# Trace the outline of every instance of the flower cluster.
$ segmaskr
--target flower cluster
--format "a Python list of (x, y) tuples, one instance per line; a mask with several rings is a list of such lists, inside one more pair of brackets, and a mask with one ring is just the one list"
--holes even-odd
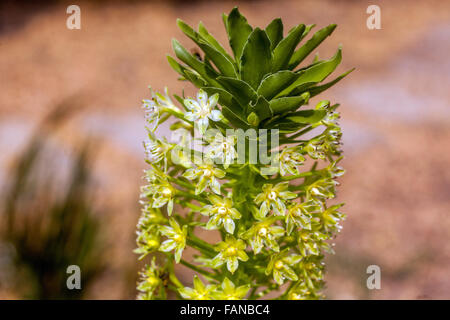
[[(345, 216), (340, 210), (342, 204), (328, 205), (329, 200), (336, 197), (337, 180), (345, 171), (337, 165), (341, 159), (341, 132), (337, 107), (326, 100), (319, 102), (314, 109), (297, 109), (302, 105), (307, 105), (309, 98), (320, 93), (344, 77), (347, 73), (330, 83), (319, 85), (328, 74), (316, 74), (318, 65), (326, 63), (329, 74), (340, 63), (341, 49), (329, 60), (319, 61), (295, 71), (309, 46), (289, 51), (283, 41), (297, 43), (310, 31), (303, 23), (294, 28), (283, 38), (281, 21), (276, 19), (264, 30), (251, 28), (236, 8), (225, 18), (233, 57), (216, 41), (201, 23), (198, 32), (180, 20), (179, 26), (205, 53), (204, 59), (193, 56), (175, 40), (173, 44), (175, 53), (181, 64), (169, 56), (169, 63), (181, 76), (199, 88), (195, 97), (188, 97), (151, 92), (151, 99), (143, 101), (148, 134), (144, 147), (149, 168), (144, 172), (145, 185), (141, 189), (142, 214), (138, 224), (136, 253), (144, 260), (150, 254), (153, 260), (142, 270), (138, 290), (141, 299), (166, 299), (169, 293), (183, 299), (258, 299), (271, 292), (289, 288), (279, 296), (284, 299), (319, 299), (324, 282), (324, 253), (333, 253), (332, 240), (341, 229)], [(248, 151), (253, 140), (268, 147), (275, 167), (268, 168), (267, 163), (253, 163)], [(245, 135), (244, 141), (228, 130), (275, 130), (279, 144), (263, 142), (262, 136)], [(180, 140), (157, 139), (157, 128), (170, 118), (170, 130), (184, 129)], [(175, 270), (176, 263), (195, 272), (191, 286), (187, 286), (178, 279)], [(330, 25), (315, 35), (316, 42), (334, 31), (335, 25)], [(237, 41), (236, 34), (248, 37), (248, 41)], [(320, 132), (306, 139), (306, 132)], [(188, 246), (194, 254), (185, 253)], [(196, 146), (190, 146), (189, 141), (197, 142)]]

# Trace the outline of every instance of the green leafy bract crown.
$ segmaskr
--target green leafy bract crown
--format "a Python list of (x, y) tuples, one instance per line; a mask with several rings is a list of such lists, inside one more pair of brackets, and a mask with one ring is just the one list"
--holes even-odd
[(330, 60), (319, 60), (317, 55), (312, 63), (304, 67), (299, 68), (300, 63), (328, 36), (334, 31), (336, 25), (332, 24), (316, 32), (311, 38), (298, 48), (298, 44), (308, 35), (315, 25), (300, 24), (294, 27), (283, 38), (283, 25), (281, 19), (275, 19), (263, 30), (259, 28), (252, 28), (238, 9), (234, 8), (229, 15), (223, 14), (223, 20), (228, 36), (233, 55), (229, 54), (225, 49), (207, 30), (201, 22), (197, 31), (179, 19), (178, 26), (203, 52), (203, 58), (189, 52), (174, 38), (173, 47), (176, 56), (182, 63), (177, 62), (174, 58), (168, 56), (169, 63), (182, 77), (205, 91), (210, 95), (218, 93), (223, 115), (235, 127), (244, 129), (251, 128), (278, 129), (282, 132), (295, 132), (306, 125), (320, 122), (326, 115), (326, 110), (305, 110), (297, 111), (301, 106), (307, 104), (309, 99), (334, 85), (351, 72), (353, 68), (328, 83), (322, 83), (336, 68), (342, 60), (341, 47)]

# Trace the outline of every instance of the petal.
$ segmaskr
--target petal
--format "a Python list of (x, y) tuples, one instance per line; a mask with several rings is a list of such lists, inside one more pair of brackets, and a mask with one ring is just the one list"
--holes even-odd
[(269, 210), (268, 205), (267, 207), (267, 203), (268, 202), (264, 201), (261, 206), (260, 209), (261, 216), (264, 217), (266, 216)]
[(282, 285), (284, 281), (284, 279), (282, 275), (278, 270), (274, 270), (273, 273), (273, 277), (276, 282), (280, 285)]
[(265, 194), (263, 193), (259, 193), (261, 194), (258, 194), (254, 200), (256, 204), (259, 204), (264, 201), (265, 197)]
[(243, 261), (245, 261), (243, 262), (248, 261), (249, 258), (245, 251), (241, 250), (238, 251), (238, 256), (239, 260)]
[(227, 260), (227, 269), (232, 273), (233, 273), (237, 270), (239, 263), (237, 257), (232, 257), (228, 259)]
[(173, 200), (171, 200), (173, 199), (169, 200), (167, 206), (168, 216), (172, 216), (171, 215), (173, 211)]
[(204, 90), (200, 89), (197, 94), (197, 99), (200, 105), (206, 105), (208, 98), (207, 94)]
[(233, 208), (231, 208), (230, 210), (229, 208), (230, 214), (232, 217), (232, 218), (236, 219), (240, 219), (241, 217), (241, 215), (237, 209)]
[(189, 110), (196, 111), (200, 110), (200, 106), (197, 101), (196, 101), (192, 99), (184, 99), (184, 104)]
[(195, 169), (192, 168), (187, 170), (183, 173), (182, 177), (183, 176), (188, 179), (191, 180), (193, 180), (196, 176), (196, 174)]
[(205, 118), (200, 118), (197, 123), (198, 127), (199, 130), (202, 135), (205, 134), (209, 124), (209, 121), (207, 117), (203, 117)]
[(286, 230), (288, 235), (290, 235), (292, 232), (294, 228), (295, 224), (295, 220), (289, 215), (288, 217), (287, 215), (286, 222)]
[(176, 246), (177, 245), (175, 241), (171, 239), (169, 239), (165, 241), (160, 245), (159, 250), (164, 252), (168, 252), (174, 250)]
[(181, 296), (185, 299), (194, 299), (195, 295), (196, 295), (196, 291), (194, 289), (187, 287), (183, 287), (185, 288), (179, 288), (178, 290)]
[(169, 223), (174, 230), (174, 231), (178, 233), (181, 232), (181, 229), (178, 223), (172, 218), (169, 221)]
[(289, 182), (281, 182), (277, 184), (274, 188), (275, 191), (280, 192), (287, 190), (289, 185)]
[(223, 290), (226, 291), (230, 291), (234, 290), (235, 286), (231, 280), (229, 280), (226, 276), (222, 283), (222, 285), (221, 285)]
[(288, 263), (290, 265), (295, 265), (299, 263), (302, 259), (302, 256), (293, 254), (293, 255), (290, 256), (286, 258), (284, 258), (284, 261)]
[(203, 291), (205, 288), (204, 284), (202, 282), (197, 275), (194, 275), (193, 283), (194, 287), (196, 290), (197, 291)]
[(212, 218), (207, 222), (207, 223), (205, 227), (205, 229), (209, 230), (213, 230), (217, 229), (217, 216), (216, 216)]
[(236, 295), (241, 299), (246, 296), (246, 295), (250, 288), (250, 285), (245, 285), (238, 287), (235, 292), (236, 292)]
[(163, 227), (160, 227), (160, 230), (161, 234), (162, 234), (169, 237), (173, 237), (176, 233), (173, 229), (172, 227), (165, 226), (161, 226)]
[(214, 257), (211, 261), (211, 266), (214, 268), (221, 267), (219, 266), (223, 265), (224, 261), (221, 254), (220, 253)]
[(215, 194), (220, 194), (220, 184), (218, 180), (214, 178), (213, 177), (210, 181), (210, 186), (213, 192), (217, 193)]
[(275, 226), (270, 228), (270, 233), (274, 236), (272, 237), (277, 238), (283, 236), (285, 231), (284, 232), (284, 228), (279, 226)]
[(212, 205), (206, 205), (199, 211), (200, 213), (201, 214), (205, 216), (209, 216), (212, 215), (212, 211), (213, 207)]
[(234, 221), (230, 218), (225, 218), (224, 221), (224, 227), (227, 232), (231, 234), (233, 234), (234, 233), (235, 225)]
[(196, 114), (191, 112), (186, 112), (185, 114), (185, 118), (190, 121), (195, 121), (200, 117)]
[(182, 247), (178, 247), (175, 252), (175, 257), (174, 255), (176, 263), (179, 263), (181, 259), (182, 253), (184, 248)]
[(277, 242), (275, 240), (271, 239), (266, 239), (266, 241), (265, 241), (269, 248), (270, 248), (276, 252), (279, 252), (279, 246)]
[(202, 177), (199, 182), (195, 190), (195, 194), (197, 195), (203, 192), (206, 188), (208, 184), (208, 180), (206, 178)]
[(284, 199), (292, 199), (297, 197), (297, 194), (293, 192), (290, 191), (280, 192), (280, 197)]
[(219, 99), (219, 94), (217, 93), (213, 95), (208, 99), (208, 104), (211, 109), (215, 107), (216, 106)]
[(220, 110), (214, 109), (216, 110), (212, 110), (208, 117), (213, 121), (217, 122), (222, 120), (223, 118), (223, 116)]
[(277, 199), (276, 203), (276, 207), (279, 214), (280, 215), (284, 216), (285, 215), (286, 207), (284, 203), (281, 199)]
[(286, 265), (284, 265), (283, 269), (283, 273), (285, 277), (289, 279), (289, 280), (296, 281), (298, 280), (298, 276), (296, 274), (291, 268)]
[(226, 174), (225, 171), (222, 170), (218, 168), (214, 168), (213, 171), (215, 176), (219, 178), (223, 178), (225, 175)]

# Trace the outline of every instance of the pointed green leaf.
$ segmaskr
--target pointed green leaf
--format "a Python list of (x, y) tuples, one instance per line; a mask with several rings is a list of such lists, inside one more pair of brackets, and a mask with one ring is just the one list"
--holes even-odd
[(292, 111), (297, 109), (307, 101), (308, 101), (309, 97), (309, 92), (304, 94), (300, 96), (290, 97), (284, 97), (276, 99), (270, 101), (270, 107), (276, 115), (276, 113), (281, 113), (289, 111)]
[(228, 14), (227, 16), (224, 12), (222, 15), (222, 20), (225, 28), (227, 32), (228, 35)]
[(299, 123), (283, 118), (270, 123), (265, 124), (264, 127), (266, 128), (275, 129), (279, 129), (281, 133), (282, 132), (295, 132), (307, 126), (307, 124)]
[(265, 29), (267, 35), (271, 43), (271, 50), (273, 50), (283, 38), (283, 24), (281, 19), (277, 18), (272, 21)]
[(201, 21), (199, 24), (198, 30), (199, 28), (199, 34), (213, 47), (218, 51), (222, 53), (228, 60), (233, 61), (233, 59), (218, 41), (211, 35)]
[(194, 57), (175, 39), (173, 38), (172, 43), (174, 51), (178, 59), (179, 59), (185, 63), (193, 69), (205, 80), (210, 84), (217, 87), (221, 87), (219, 83), (212, 78), (211, 79), (211, 74), (212, 70), (207, 70), (205, 64)]
[(178, 73), (183, 76), (185, 76), (184, 72), (185, 68), (180, 64), (172, 57), (168, 55), (167, 54), (167, 59), (169, 63), (170, 66)]
[(353, 71), (356, 69), (354, 68), (351, 69), (338, 77), (332, 81), (322, 85), (311, 88), (308, 91), (310, 92), (311, 96), (312, 97), (317, 95), (334, 85), (345, 77)]
[(240, 13), (236, 6), (230, 13), (227, 18), (226, 26), (229, 38), (230, 45), (234, 54), (236, 61), (239, 61), (244, 47), (250, 34), (252, 31), (252, 27), (248, 23), (245, 17), (240, 14)]
[(267, 100), (271, 100), (276, 94), (280, 92), (294, 82), (301, 74), (285, 70), (287, 71), (280, 71), (270, 75), (263, 79), (263, 80), (258, 88), (257, 93), (260, 95), (264, 96)]
[(243, 110), (240, 106), (240, 105), (234, 97), (228, 92), (222, 89), (213, 87), (203, 87), (202, 89), (206, 91), (208, 95), (212, 95), (216, 93), (220, 94), (219, 95), (219, 104), (226, 107), (239, 118), (243, 121), (245, 119)]
[(245, 122), (241, 120), (232, 112), (226, 107), (224, 106), (222, 106), (222, 113), (227, 120), (236, 128), (240, 128), (245, 129), (249, 128), (249, 125)]
[(271, 69), (272, 54), (270, 48), (270, 41), (264, 31), (258, 28), (256, 28), (250, 35), (248, 40), (243, 50), (240, 62), (240, 69), (241, 79), (248, 83), (252, 88), (257, 89), (261, 81), (266, 74), (270, 73)]
[(236, 76), (236, 72), (233, 63), (226, 57), (227, 53), (223, 54), (208, 43), (208, 42), (204, 37), (183, 21), (181, 19), (177, 19), (177, 24), (184, 34), (188, 36), (192, 40), (204, 51), (207, 56), (225, 76)]
[(230, 77), (235, 77), (237, 76), (235, 68), (232, 62), (225, 57), (224, 55), (208, 44), (202, 41), (200, 41), (198, 45), (205, 53), (209, 59), (210, 59), (223, 75)]
[(278, 129), (282, 132), (294, 132), (299, 130), (309, 125), (318, 123), (320, 121), (326, 116), (327, 110), (311, 110), (303, 110), (292, 113), (285, 117), (276, 120), (265, 126), (270, 127), (268, 128)]
[(292, 29), (292, 31), (282, 40), (281, 40), (274, 50), (273, 53), (272, 71), (276, 71), (286, 69), (292, 55), (296, 47), (300, 41), (302, 37), (303, 33), (305, 29), (305, 24), (301, 24)]
[(286, 117), (286, 119), (299, 123), (312, 124), (318, 123), (320, 121), (326, 116), (327, 112), (326, 110), (316, 110), (310, 109), (308, 110), (303, 110), (295, 112)]
[(244, 110), (253, 99), (254, 102), (257, 98), (257, 93), (245, 82), (241, 80), (233, 78), (225, 77), (218, 77), (217, 79), (228, 92), (233, 95), (242, 107)]
[(326, 60), (315, 64), (301, 72), (301, 76), (293, 83), (289, 87), (285, 89), (280, 93), (276, 96), (282, 96), (287, 95), (293, 90), (299, 86), (306, 83), (310, 82), (314, 82), (318, 83), (322, 81), (330, 74), (334, 71), (341, 61), (342, 55), (341, 48), (339, 48), (337, 52), (330, 60)]
[(308, 35), (312, 28), (313, 29), (316, 25), (314, 24), (310, 24), (312, 25), (308, 25), (306, 26), (302, 36), (302, 40), (303, 39)]
[(314, 82), (321, 82), (333, 72), (342, 60), (342, 49), (339, 47), (336, 53), (330, 60), (325, 60), (321, 62), (315, 64), (310, 68), (306, 70), (299, 78), (298, 81), (301, 80), (303, 83), (311, 81)]
[(188, 80), (198, 88), (200, 88), (207, 85), (206, 81), (200, 77), (197, 73), (191, 70), (187, 69), (185, 69), (184, 72), (186, 79)]
[(197, 43), (201, 38), (199, 34), (191, 27), (182, 20), (181, 19), (177, 19), (177, 24), (181, 31), (192, 40)]
[(269, 118), (273, 116), (273, 112), (268, 101), (262, 96), (259, 96), (258, 99), (255, 104), (251, 104), (250, 112), (255, 112), (258, 116), (260, 121)]
[(293, 69), (300, 64), (303, 59), (307, 56), (328, 36), (333, 32), (336, 27), (336, 24), (332, 24), (315, 33), (312, 38), (308, 41), (296, 51), (295, 51), (290, 60), (289, 65), (289, 69)]

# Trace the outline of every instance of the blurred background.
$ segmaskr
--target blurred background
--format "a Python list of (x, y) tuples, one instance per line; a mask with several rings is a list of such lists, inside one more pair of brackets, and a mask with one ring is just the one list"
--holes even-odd
[[(343, 61), (336, 75), (356, 66), (356, 71), (319, 98), (341, 103), (346, 175), (340, 180), (339, 199), (344, 202), (348, 217), (336, 242), (336, 255), (327, 257), (327, 297), (333, 299), (450, 299), (450, 62), (450, 2), (438, 0), (408, 1), (305, 0), (255, 1), (48, 1), (32, 2), (2, 0), (0, 9), (0, 299), (44, 298), (134, 299), (138, 256), (132, 253), (135, 246), (135, 227), (139, 215), (138, 196), (144, 166), (142, 144), (145, 135), (141, 99), (149, 97), (148, 84), (160, 91), (167, 85), (172, 93), (194, 93), (192, 86), (179, 82), (166, 61), (166, 54), (171, 53), (171, 38), (176, 37), (188, 48), (195, 48), (176, 27), (176, 17), (196, 26), (201, 19), (215, 36), (224, 42), (226, 38), (220, 16), (237, 4), (252, 25), (265, 26), (274, 18), (282, 17), (286, 30), (299, 23), (317, 24), (316, 29), (332, 23), (338, 23), (336, 31), (319, 48), (320, 58), (331, 57), (338, 45), (343, 44)], [(78, 264), (82, 272), (82, 290), (66, 290), (67, 265)], [(66, 7), (75, 3), (81, 7), (81, 30), (66, 29)], [(373, 264), (381, 267), (381, 291), (366, 288), (366, 267)], [(375, 3), (381, 7), (381, 30), (368, 30), (366, 7)]]

